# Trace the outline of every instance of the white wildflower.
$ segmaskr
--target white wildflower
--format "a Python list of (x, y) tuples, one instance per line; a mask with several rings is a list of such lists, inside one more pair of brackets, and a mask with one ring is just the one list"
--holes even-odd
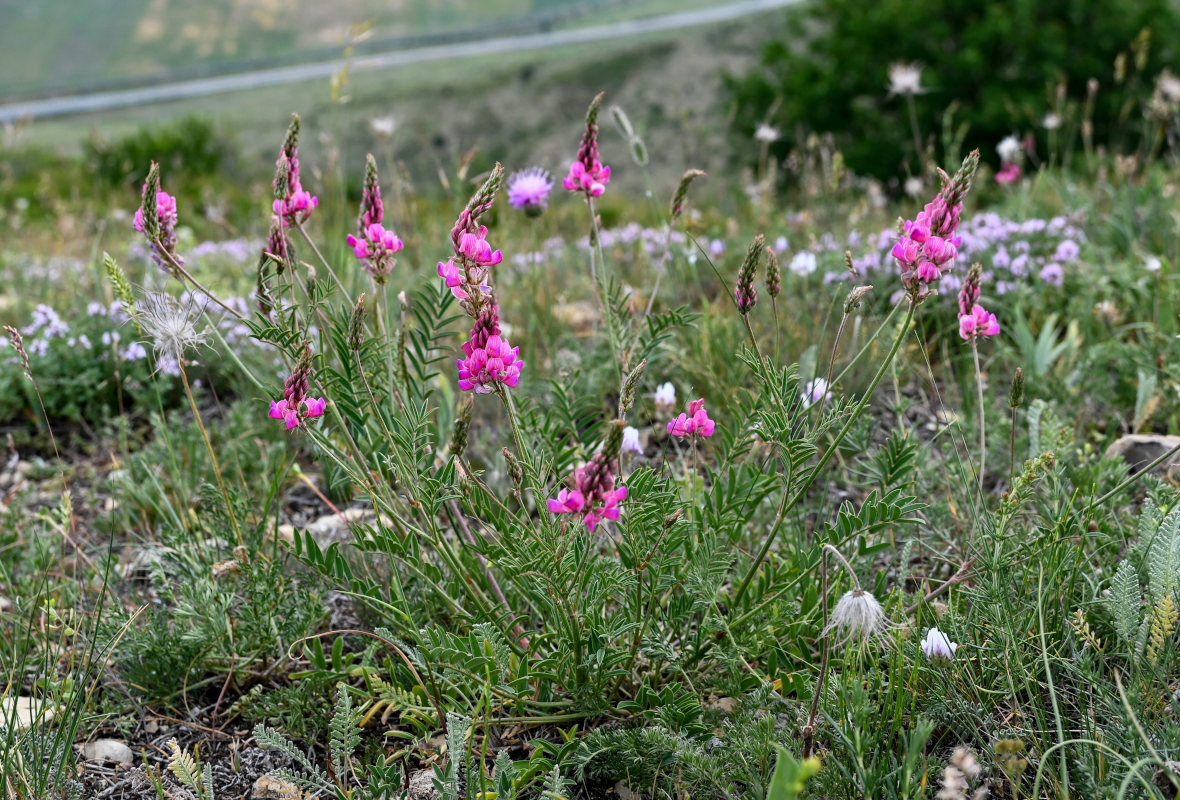
[(667, 382), (657, 387), (654, 397), (656, 407), (662, 409), (667, 409), (673, 407), (676, 402), (676, 392), (675, 388), (671, 382)]
[(395, 131), (397, 126), (397, 119), (392, 115), (373, 118), (369, 120), (369, 126), (375, 135), (386, 138), (391, 137)]
[(1021, 159), (1023, 151), (1019, 139), (1014, 135), (1009, 135), (1000, 141), (996, 148), (1001, 160), (1003, 164), (1016, 163)]
[(794, 256), (789, 265), (789, 269), (795, 274), (804, 276), (813, 274), (817, 269), (817, 259), (814, 253), (807, 251), (801, 251)]
[(959, 644), (953, 642), (936, 627), (928, 630), (926, 635), (921, 644), (922, 651), (928, 659), (935, 663), (944, 664), (952, 660)]
[(637, 454), (643, 454), (643, 448), (640, 442), (639, 433), (638, 429), (632, 426), (626, 426), (623, 431), (621, 450), (624, 452), (631, 452)]
[(803, 409), (809, 408), (816, 403), (825, 403), (831, 400), (833, 394), (829, 391), (829, 386), (826, 379), (818, 377), (808, 382), (802, 393)]
[(889, 75), (890, 95), (916, 95), (923, 91), (921, 84), (922, 66), (915, 63), (898, 62), (889, 66)]
[(781, 135), (779, 129), (767, 123), (762, 123), (757, 126), (754, 136), (755, 140), (767, 144), (777, 141)]

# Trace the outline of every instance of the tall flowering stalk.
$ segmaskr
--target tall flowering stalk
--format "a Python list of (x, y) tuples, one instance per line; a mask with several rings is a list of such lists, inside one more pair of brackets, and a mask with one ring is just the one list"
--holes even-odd
[[(930, 283), (917, 277), (917, 272), (931, 237), (937, 236), (944, 243), (958, 247), (946, 237), (953, 237), (958, 225), (964, 199), (979, 161), (979, 153), (977, 149), (967, 156), (954, 178), (948, 178), (943, 174), (944, 185), (937, 198), (913, 221), (904, 224), (901, 238), (893, 251), (907, 289), (905, 318), (897, 330), (891, 348), (879, 365), (867, 389), (818, 461), (810, 469), (794, 491), (784, 490), (774, 523), (733, 596), (732, 605), (740, 603), (779, 532), (788, 514), (804, 497), (865, 410), (873, 394), (891, 365), (911, 325), (917, 304), (931, 294)], [(870, 342), (874, 340), (890, 323), (903, 303), (898, 303)], [(849, 303), (859, 300), (860, 294), (854, 298), (850, 293)], [(867, 343), (853, 363), (868, 349)], [(935, 242), (933, 247), (942, 248), (943, 244)], [(949, 260), (943, 264), (949, 268)]]
[(589, 199), (601, 196), (610, 180), (610, 167), (602, 164), (599, 155), (597, 139), (598, 131), (597, 122), (604, 94), (600, 92), (592, 101), (586, 114), (586, 126), (576, 158), (571, 164), (567, 177), (563, 181), (563, 187), (570, 191), (583, 193)]
[(758, 234), (752, 241), (739, 269), (734, 293), (735, 303), (755, 351), (760, 353), (749, 319), (749, 315), (757, 301), (757, 290), (754, 284), (759, 265), (766, 248), (764, 235)]
[(298, 154), (298, 139), (301, 125), (299, 116), (294, 113), (277, 160), (276, 176), (273, 184), (274, 192), (273, 211), (285, 226), (299, 225), (307, 219), (318, 204), (318, 199), (302, 188), (300, 177), (300, 164)]
[(143, 188), (142, 201), (133, 218), (133, 228), (143, 234), (148, 243), (153, 260), (167, 273), (179, 279), (186, 280), (211, 300), (239, 319), (243, 318), (240, 312), (213, 294), (192, 276), (185, 268), (182, 260), (176, 251), (177, 239), (175, 231), (178, 220), (178, 209), (176, 199), (160, 189), (159, 165), (152, 161)]
[(982, 494), (986, 460), (986, 426), (983, 385), (978, 348), (978, 338), (999, 335), (1000, 326), (994, 313), (987, 312), (978, 302), (981, 292), (981, 265), (975, 262), (971, 267), (960, 289), (958, 298), (959, 308), (959, 330), (961, 338), (970, 342), (972, 350), (978, 396), (978, 406), (980, 433), (979, 440), (980, 459), (979, 476), (979, 486)]
[(402, 240), (383, 226), (383, 207), (377, 173), (377, 164), (371, 153), (366, 159), (366, 171), (360, 212), (358, 218), (358, 235), (348, 234), (347, 243), (366, 270), (378, 284), (384, 284), (396, 264), (395, 254), (404, 249)]
[(589, 239), (590, 277), (599, 300), (612, 349), (617, 354), (622, 373), (628, 369), (628, 356), (619, 338), (620, 333), (615, 324), (614, 311), (607, 295), (606, 287), (599, 281), (598, 262), (605, 264), (599, 233), (599, 222), (594, 203), (595, 198), (601, 196), (610, 177), (610, 167), (602, 165), (599, 155), (597, 138), (598, 132), (597, 122), (604, 94), (600, 92), (591, 102), (587, 111), (584, 131), (577, 155), (562, 185), (569, 191), (584, 194), (591, 222)]
[(523, 363), (519, 358), (519, 348), (511, 346), (500, 330), (499, 309), (492, 290), (490, 268), (502, 262), (502, 251), (492, 249), (487, 240), (488, 229), (478, 219), (491, 208), (503, 181), (503, 167), (497, 163), (485, 183), (472, 197), (452, 228), (451, 239), (454, 254), (445, 262), (438, 262), (438, 273), (466, 313), (475, 320), (467, 341), (462, 347), (465, 357), (457, 361), (460, 389), (480, 394), (492, 392), (499, 384), (512, 387), (517, 384)]
[(176, 198), (160, 188), (159, 165), (153, 161), (143, 187), (142, 203), (135, 213), (133, 220), (133, 228), (147, 237), (152, 259), (166, 273), (178, 277), (177, 266), (183, 266), (183, 262), (176, 252), (177, 238), (178, 210)]
[(933, 294), (937, 283), (952, 266), (962, 239), (956, 235), (963, 206), (962, 200), (970, 188), (972, 179), (979, 163), (979, 151), (975, 150), (967, 156), (952, 179), (940, 170), (942, 187), (938, 195), (914, 219), (902, 223), (899, 239), (891, 252), (899, 266), (903, 284), (912, 301), (918, 302)]

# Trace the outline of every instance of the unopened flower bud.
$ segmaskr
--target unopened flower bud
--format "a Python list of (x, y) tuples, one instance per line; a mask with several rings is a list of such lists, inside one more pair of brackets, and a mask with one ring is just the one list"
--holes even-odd
[(502, 448), (502, 453), (506, 462), (509, 477), (513, 484), (514, 488), (514, 493), (519, 497), (522, 491), (523, 485), (523, 468), (519, 460), (511, 451), (506, 448)]
[(757, 302), (757, 293), (753, 283), (760, 260), (765, 249), (765, 238), (762, 234), (758, 234), (748, 247), (747, 253), (740, 268), (735, 289), (735, 300), (740, 314), (747, 315)]
[(113, 257), (104, 251), (103, 256), (104, 269), (111, 284), (116, 297), (122, 305), (124, 312), (130, 316), (137, 330), (142, 332), (136, 319), (134, 297), (131, 286), (124, 272)]
[(601, 453), (603, 463), (610, 464), (617, 460), (621, 449), (624, 429), (626, 425), (625, 421), (621, 419), (616, 419), (611, 423), (606, 436)]
[(844, 313), (849, 314), (859, 306), (863, 299), (874, 287), (871, 285), (856, 286), (848, 293), (844, 307)]
[(365, 299), (366, 295), (363, 292), (358, 298), (354, 306), (353, 313), (350, 320), (349, 333), (349, 341), (351, 349), (355, 352), (359, 352), (363, 346), (364, 340), (365, 304)]
[(766, 248), (767, 261), (766, 280), (766, 286), (768, 293), (772, 298), (776, 298), (781, 290), (781, 269), (774, 248)]
[(702, 177), (706, 174), (703, 170), (691, 169), (685, 172), (681, 178), (676, 190), (673, 196), (670, 209), (670, 216), (672, 221), (678, 218), (682, 213), (688, 190), (692, 182), (698, 177)]
[(1013, 409), (1019, 408), (1023, 403), (1025, 387), (1025, 380), (1024, 373), (1022, 368), (1017, 368), (1014, 375), (1009, 394), (1009, 406)]
[(158, 239), (161, 233), (158, 212), (158, 193), (160, 188), (159, 165), (153, 161), (143, 187), (142, 202), (143, 231), (150, 242)]
[(619, 407), (619, 416), (624, 417), (630, 410), (633, 405), (636, 393), (637, 387), (644, 373), (647, 363), (645, 358), (629, 373), (624, 382), (620, 396)]
[(472, 395), (466, 394), (460, 402), (450, 446), (450, 452), (456, 458), (462, 458), (468, 442), (468, 434), (472, 418), (474, 401)]

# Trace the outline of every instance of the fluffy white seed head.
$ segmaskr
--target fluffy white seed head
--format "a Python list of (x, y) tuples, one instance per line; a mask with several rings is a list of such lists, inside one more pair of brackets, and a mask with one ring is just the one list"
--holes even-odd
[(206, 344), (207, 332), (197, 330), (199, 313), (192, 298), (183, 304), (167, 293), (157, 292), (147, 292), (136, 306), (137, 320), (145, 332), (151, 337), (157, 357), (171, 357), (181, 362), (185, 353), (189, 350)]
[(885, 615), (881, 606), (872, 593), (862, 589), (854, 589), (845, 593), (837, 603), (830, 616), (829, 624), (824, 631), (825, 635), (838, 631), (846, 639), (867, 640), (880, 634), (886, 627)]

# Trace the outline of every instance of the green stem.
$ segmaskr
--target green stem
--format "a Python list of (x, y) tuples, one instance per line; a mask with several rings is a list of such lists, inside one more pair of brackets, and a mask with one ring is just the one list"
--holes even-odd
[(984, 402), (985, 402), (977, 342), (976, 336), (972, 336), (971, 342), (977, 388), (979, 423), (979, 493), (982, 498), (984, 487), (984, 481), (986, 462), (986, 423)]
[(183, 362), (183, 357), (178, 352), (177, 359), (184, 389), (212, 463), (213, 468), (238, 544), (243, 546), (244, 542), (228, 492), (223, 479), (217, 457), (195, 401)]
[(798, 490), (792, 495), (784, 490), (784, 499), (779, 508), (775, 523), (734, 595), (731, 606), (737, 606), (744, 596), (756, 572), (765, 558), (781, 527), (787, 511), (795, 506), (807, 492), (865, 409), (873, 394), (896, 355), (908, 331), (914, 315), (914, 304), (909, 302), (906, 317), (895, 338), (888, 354), (878, 369), (861, 400), (816, 465), (810, 472)]

